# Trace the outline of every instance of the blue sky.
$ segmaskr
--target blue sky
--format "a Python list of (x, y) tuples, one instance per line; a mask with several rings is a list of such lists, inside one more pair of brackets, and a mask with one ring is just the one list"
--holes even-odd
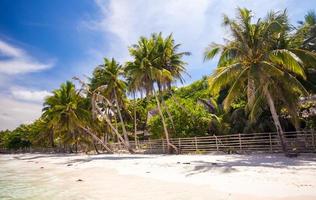
[(281, 0), (277, 1), (265, 0), (167, 0), (154, 1), (138, 0), (110, 0), (106, 1), (96, 0), (56, 0), (52, 1), (46, 0), (0, 0), (0, 129), (11, 129), (22, 123), (28, 123), (40, 116), (43, 99), (53, 89), (58, 87), (60, 83), (70, 79), (74, 76), (84, 77), (89, 76), (94, 67), (102, 62), (102, 57), (114, 57), (122, 63), (130, 58), (126, 47), (136, 42), (140, 35), (147, 36), (154, 32), (173, 33), (177, 43), (182, 43), (182, 51), (189, 51), (193, 54), (185, 59), (188, 63), (187, 70), (191, 76), (186, 78), (187, 84), (211, 73), (216, 65), (216, 61), (203, 63), (203, 52), (206, 46), (212, 42), (221, 42), (229, 36), (221, 25), (223, 12), (233, 17), (236, 7), (246, 7), (252, 10), (257, 17), (264, 17), (266, 11), (288, 9), (290, 21), (295, 25), (298, 20), (302, 20), (304, 15), (307, 11), (316, 7), (315, 0)]

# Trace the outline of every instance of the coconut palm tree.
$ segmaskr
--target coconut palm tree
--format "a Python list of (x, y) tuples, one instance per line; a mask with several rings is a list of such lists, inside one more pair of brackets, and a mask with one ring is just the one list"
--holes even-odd
[(172, 82), (178, 79), (182, 79), (181, 73), (183, 72), (185, 63), (181, 60), (182, 56), (189, 53), (180, 53), (177, 52), (179, 45), (174, 45), (174, 41), (172, 35), (170, 35), (165, 39), (163, 38), (161, 33), (159, 34), (152, 34), (151, 38), (141, 37), (137, 44), (132, 45), (129, 49), (130, 54), (133, 58), (133, 61), (127, 63), (125, 68), (126, 76), (130, 83), (130, 87), (135, 89), (141, 93), (145, 92), (147, 96), (154, 95), (157, 104), (158, 112), (161, 118), (169, 153), (172, 147), (177, 151), (177, 149), (170, 141), (166, 122), (162, 111), (161, 104), (156, 91), (155, 90), (155, 86), (160, 91), (166, 86), (170, 86)]
[(169, 71), (171, 73), (171, 77), (165, 76), (167, 77), (162, 77), (162, 79), (158, 81), (159, 90), (163, 89), (161, 87), (170, 89), (171, 87), (171, 83), (176, 81), (178, 80), (182, 83), (184, 82), (183, 73), (187, 74), (186, 71), (185, 66), (188, 64), (182, 60), (184, 56), (188, 56), (192, 54), (189, 52), (178, 52), (179, 48), (182, 44), (175, 44), (175, 41), (172, 34), (169, 35), (165, 38), (163, 38), (162, 33), (158, 33), (160, 34), (152, 34), (152, 39), (156, 44), (157, 54), (159, 58), (158, 60), (157, 58), (157, 63), (154, 65), (158, 68), (165, 69)]
[(112, 152), (102, 140), (95, 134), (92, 131), (89, 127), (89, 123), (91, 122), (90, 112), (86, 109), (85, 105), (86, 103), (76, 90), (74, 84), (69, 81), (65, 83), (61, 84), (60, 88), (53, 91), (53, 94), (45, 99), (43, 111), (43, 118), (49, 120), (50, 127), (53, 127), (55, 132), (60, 134), (66, 141), (72, 140), (77, 147), (78, 139), (78, 133), (83, 131), (92, 137), (96, 141), (103, 145), (103, 146), (108, 152)]
[(131, 153), (133, 151), (130, 146), (128, 137), (124, 121), (122, 115), (121, 110), (125, 108), (124, 102), (126, 98), (125, 91), (126, 93), (126, 83), (120, 78), (124, 75), (124, 71), (122, 67), (114, 58), (110, 59), (104, 58), (104, 64), (100, 65), (94, 70), (93, 74), (93, 78), (91, 79), (91, 83), (92, 89), (102, 88), (102, 95), (107, 99), (114, 105), (117, 106), (115, 110), (120, 120), (124, 138), (125, 142), (124, 142)]
[(252, 23), (253, 16), (250, 10), (238, 8), (238, 12), (237, 19), (233, 20), (224, 15), (224, 25), (228, 27), (232, 35), (225, 45), (211, 44), (205, 53), (205, 59), (212, 59), (215, 55), (220, 54), (218, 66), (210, 81), (211, 89), (214, 93), (218, 93), (220, 89), (226, 86), (230, 87), (228, 94), (224, 102), (224, 108), (227, 110), (235, 99), (240, 96), (247, 90), (248, 102), (247, 108), (250, 108), (250, 116), (254, 117), (260, 114), (259, 111), (266, 102), (269, 107), (277, 132), (278, 132), (283, 151), (287, 151), (284, 133), (279, 120), (278, 113), (281, 109), (276, 107), (276, 103), (282, 104), (293, 117), (296, 118), (296, 106), (299, 95), (305, 95), (308, 93), (297, 78), (300, 77), (305, 79), (306, 77), (304, 69), (305, 65), (304, 60), (313, 56), (310, 52), (300, 49), (294, 49), (285, 44), (289, 29), (286, 12), (279, 13), (271, 12), (264, 20), (258, 19), (256, 23)]
[(156, 83), (164, 77), (171, 77), (170, 72), (164, 69), (158, 69), (156, 63), (158, 63), (159, 55), (157, 55), (157, 51), (156, 44), (154, 40), (145, 38), (146, 37), (141, 37), (138, 43), (129, 48), (130, 55), (135, 59), (131, 62), (127, 62), (125, 69), (126, 73), (126, 76), (129, 81), (131, 88), (135, 88), (137, 90), (141, 93), (145, 92), (147, 96), (154, 95), (156, 100), (158, 109), (162, 122), (164, 130), (168, 148), (171, 146), (176, 149), (176, 147), (170, 143), (169, 136), (166, 123), (163, 115), (161, 109), (160, 103), (154, 88), (155, 83)]

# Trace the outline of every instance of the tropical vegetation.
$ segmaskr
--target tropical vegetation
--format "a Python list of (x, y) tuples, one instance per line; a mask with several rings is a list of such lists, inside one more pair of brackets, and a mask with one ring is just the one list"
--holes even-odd
[[(211, 59), (219, 59), (216, 68), (212, 74), (183, 87), (175, 87), (178, 83), (183, 83), (187, 75), (185, 57), (190, 56), (190, 52), (180, 51), (181, 45), (176, 43), (172, 34), (165, 36), (161, 33), (154, 33), (148, 37), (140, 37), (138, 41), (128, 48), (131, 59), (125, 63), (120, 63), (113, 58), (104, 58), (103, 63), (96, 67), (88, 80), (84, 81), (76, 77), (62, 84), (45, 99), (42, 116), (31, 124), (24, 124), (12, 131), (8, 130), (0, 132), (0, 147), (8, 149), (20, 149), (32, 147), (51, 148), (61, 148), (68, 152), (87, 151), (93, 149), (97, 152), (102, 151), (114, 153), (111, 144), (118, 143), (131, 153), (135, 152), (138, 141), (149, 138), (165, 138), (169, 152), (178, 153), (177, 147), (171, 142), (170, 138), (274, 131), (278, 133), (280, 142), (285, 152), (289, 150), (286, 141), (285, 131), (315, 128), (316, 105), (315, 101), (305, 101), (304, 99), (315, 99), (316, 87), (316, 13), (310, 10), (301, 22), (296, 26), (289, 23), (287, 12), (269, 12), (265, 17), (255, 20), (252, 12), (244, 8), (238, 8), (236, 18), (223, 17), (223, 24), (231, 34), (224, 44), (211, 43), (205, 50), (205, 62)], [(81, 86), (76, 88), (75, 83)]]

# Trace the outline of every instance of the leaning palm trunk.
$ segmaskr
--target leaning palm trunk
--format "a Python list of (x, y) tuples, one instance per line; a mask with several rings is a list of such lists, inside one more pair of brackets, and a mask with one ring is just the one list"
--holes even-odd
[(137, 115), (136, 110), (136, 104), (137, 106), (136, 101), (135, 92), (134, 94), (134, 103), (135, 101), (134, 110), (134, 138), (135, 146), (136, 150), (138, 148), (137, 141), (137, 117), (136, 113)]
[[(104, 114), (100, 109), (97, 104), (97, 100), (101, 99), (101, 100), (106, 102), (106, 103), (112, 107), (111, 103), (103, 96), (98, 93), (100, 90), (101, 92), (104, 86), (101, 86), (92, 92), (90, 90), (88, 85), (84, 82), (79, 79), (80, 78), (75, 77), (72, 79), (78, 80), (82, 85), (88, 93), (92, 95), (92, 101), (91, 99), (92, 104), (92, 108), (93, 116), (96, 117), (97, 115), (101, 115), (106, 121), (107, 123), (117, 136), (119, 140), (121, 140), (124, 145), (128, 150), (130, 153), (134, 153), (133, 148), (132, 150), (129, 146), (129, 143), (126, 143), (122, 137), (120, 135), (117, 129), (114, 128), (112, 124), (110, 119), (108, 118), (107, 114)], [(105, 146), (107, 146), (104, 143), (103, 143)], [(101, 142), (103, 142), (102, 139)], [(107, 149), (106, 147), (104, 148)]]
[(83, 127), (85, 126), (80, 126), (80, 128), (90, 135), (93, 139), (101, 144), (109, 153), (113, 153), (113, 152), (102, 140), (93, 133), (87, 128)]
[(158, 111), (162, 121), (163, 127), (165, 134), (167, 145), (168, 153), (171, 153), (171, 151), (170, 147), (174, 149), (176, 152), (177, 154), (178, 152), (178, 151), (177, 147), (170, 142), (169, 138), (169, 134), (168, 132), (166, 123), (162, 112), (159, 100), (156, 93), (154, 91), (155, 98), (157, 103)]
[(117, 95), (115, 90), (114, 92), (116, 105), (118, 116), (119, 114), (119, 119), (120, 119), (123, 132), (124, 139), (126, 144), (128, 147), (129, 150), (130, 148), (130, 146), (128, 137), (126, 129), (121, 113), (118, 100)]
[(94, 141), (92, 142), (95, 150), (97, 154), (100, 154), (96, 145)]
[(277, 114), (274, 102), (269, 91), (266, 89), (265, 93), (267, 98), (268, 103), (273, 120), (281, 143), (282, 149), (284, 153), (287, 153), (287, 147), (286, 145), (284, 133), (282, 129), (281, 124), (279, 120), (279, 118)]
[(119, 133), (118, 131), (112, 124), (108, 117), (105, 115), (104, 117), (107, 123), (110, 127), (114, 133), (115, 133), (119, 140), (118, 142), (120, 142), (121, 141), (126, 149), (131, 153), (134, 153), (134, 150), (131, 148), (130, 147), (122, 137)]
[(115, 133), (118, 138), (123, 144), (126, 149), (131, 153), (134, 153), (133, 148), (132, 150), (123, 138), (122, 138), (117, 129), (112, 125), (111, 121), (108, 116), (108, 115), (103, 113), (97, 105), (96, 102), (96, 97), (98, 97), (104, 100), (112, 107), (112, 105), (106, 98), (102, 96), (97, 94), (98, 93), (94, 93), (92, 103), (93, 101), (92, 107), (93, 113), (94, 115), (98, 114), (101, 115), (106, 122), (109, 126), (111, 130)]
[(176, 131), (173, 119), (171, 113), (169, 111), (168, 107), (162, 97), (162, 104), (168, 116), (168, 117), (170, 120), (173, 130)]

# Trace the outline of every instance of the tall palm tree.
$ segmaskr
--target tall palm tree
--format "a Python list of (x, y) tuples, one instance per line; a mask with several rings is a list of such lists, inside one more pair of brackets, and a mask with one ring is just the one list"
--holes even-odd
[(102, 88), (102, 95), (112, 103), (112, 104), (116, 106), (115, 112), (116, 111), (118, 115), (120, 120), (124, 138), (126, 145), (130, 152), (134, 152), (133, 151), (130, 146), (128, 136), (125, 125), (122, 115), (121, 110), (125, 107), (124, 102), (126, 98), (125, 91), (126, 93), (126, 83), (120, 78), (124, 75), (124, 71), (122, 67), (114, 58), (110, 59), (104, 58), (104, 64), (100, 65), (95, 69), (93, 73), (93, 77), (91, 81), (92, 88)]
[(158, 112), (161, 118), (169, 153), (172, 147), (177, 151), (177, 149), (170, 141), (166, 122), (162, 111), (161, 104), (156, 91), (155, 90), (155, 86), (160, 91), (167, 85), (171, 86), (171, 82), (178, 78), (181, 79), (181, 74), (184, 70), (185, 63), (181, 60), (182, 56), (188, 53), (178, 53), (177, 50), (180, 45), (174, 45), (174, 41), (172, 35), (171, 35), (164, 39), (161, 34), (152, 34), (151, 38), (141, 37), (137, 44), (132, 45), (129, 49), (130, 54), (133, 58), (133, 61), (127, 62), (125, 70), (126, 72), (126, 76), (132, 88), (134, 88), (141, 93), (145, 92), (147, 96), (154, 95), (157, 104)]
[(281, 108), (276, 108), (276, 102), (281, 103), (286, 108), (293, 118), (296, 118), (296, 107), (299, 95), (306, 95), (307, 91), (297, 79), (299, 77), (305, 79), (304, 60), (313, 56), (310, 52), (300, 49), (293, 49), (286, 45), (284, 45), (289, 29), (286, 12), (278, 13), (271, 12), (264, 20), (258, 19), (256, 23), (252, 23), (253, 17), (250, 10), (238, 8), (238, 12), (237, 19), (233, 20), (224, 15), (224, 25), (228, 26), (233, 38), (223, 45), (213, 44), (205, 51), (205, 59), (212, 59), (215, 55), (220, 54), (218, 66), (211, 78), (210, 84), (213, 92), (216, 93), (225, 86), (231, 86), (224, 102), (224, 108), (228, 109), (233, 101), (247, 90), (248, 107), (250, 108), (250, 116), (260, 115), (259, 111), (266, 102), (270, 109), (275, 126), (279, 136), (283, 151), (287, 151), (284, 133), (279, 120), (278, 113)]
[(83, 131), (90, 135), (94, 140), (101, 143), (108, 152), (113, 152), (103, 142), (97, 135), (93, 133), (89, 127), (89, 123), (91, 122), (90, 112), (85, 108), (85, 103), (83, 99), (76, 90), (74, 84), (69, 81), (65, 83), (61, 84), (60, 88), (53, 91), (53, 94), (45, 99), (43, 111), (43, 117), (48, 120), (51, 125), (56, 133), (58, 133), (67, 140), (72, 140), (77, 146), (78, 140), (78, 132)]
[(129, 81), (131, 88), (135, 88), (137, 90), (141, 93), (145, 92), (147, 96), (154, 95), (156, 100), (158, 109), (162, 122), (168, 147), (168, 151), (170, 146), (176, 149), (176, 147), (170, 143), (169, 136), (166, 123), (163, 115), (161, 109), (159, 100), (155, 91), (155, 83), (156, 83), (164, 77), (171, 77), (170, 72), (164, 69), (158, 68), (156, 64), (159, 59), (159, 55), (157, 55), (157, 48), (156, 44), (154, 40), (145, 38), (146, 37), (141, 37), (137, 44), (132, 45), (129, 49), (130, 54), (134, 60), (130, 62), (127, 62), (125, 69), (126, 73), (126, 76)]

